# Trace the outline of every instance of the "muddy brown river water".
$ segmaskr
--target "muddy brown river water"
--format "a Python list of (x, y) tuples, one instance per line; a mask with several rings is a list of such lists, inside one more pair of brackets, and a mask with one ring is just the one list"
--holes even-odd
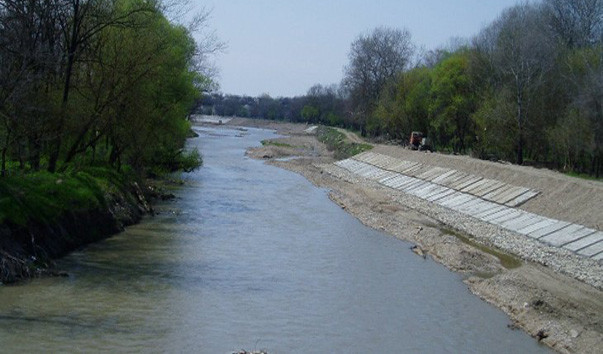
[(470, 294), (460, 276), (431, 261), (416, 256), (409, 249), (409, 244), (366, 227), (329, 200), (326, 191), (315, 187), (299, 175), (244, 157), (245, 149), (275, 135), (270, 131), (255, 129), (198, 128), (201, 137), (190, 141), (190, 145), (197, 145), (204, 156), (204, 168), (182, 176), (188, 183), (174, 192), (178, 198), (156, 206), (160, 213), (114, 237), (73, 253), (58, 263), (70, 277), (39, 279), (17, 286), (0, 286), (0, 352), (164, 352), (229, 353), (242, 349), (264, 349), (270, 353), (510, 353), (536, 353), (549, 351), (525, 333), (507, 328), (508, 318), (501, 312)]

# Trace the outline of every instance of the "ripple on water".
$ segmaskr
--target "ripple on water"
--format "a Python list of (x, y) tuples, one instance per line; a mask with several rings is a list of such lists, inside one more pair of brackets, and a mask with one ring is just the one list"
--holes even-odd
[(189, 183), (175, 193), (177, 198), (157, 206), (160, 214), (128, 229), (121, 234), (64, 258), (59, 264), (72, 275), (68, 278), (39, 279), (21, 286), (0, 288), (0, 339), (3, 351), (125, 351), (226, 353), (243, 348), (266, 348), (270, 353), (289, 352), (511, 352), (533, 352), (548, 351), (524, 333), (506, 329), (508, 320), (504, 314), (470, 294), (459, 276), (430, 261), (413, 255), (408, 244), (367, 228), (330, 201), (324, 190), (316, 188), (300, 176), (244, 157), (246, 148), (275, 135), (271, 132), (250, 128), (245, 137), (236, 137), (237, 130), (204, 128), (200, 138), (190, 141), (203, 152), (205, 167), (184, 177)]

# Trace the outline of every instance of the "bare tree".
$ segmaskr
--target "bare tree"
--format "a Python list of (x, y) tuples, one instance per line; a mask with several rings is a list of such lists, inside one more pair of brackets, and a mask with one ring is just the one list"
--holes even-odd
[(349, 56), (350, 63), (345, 69), (343, 84), (347, 89), (354, 106), (355, 114), (359, 119), (358, 126), (363, 129), (364, 122), (378, 100), (380, 93), (389, 79), (394, 78), (396, 74), (404, 70), (409, 65), (415, 49), (411, 41), (411, 36), (408, 30), (395, 29), (383, 27), (379, 27), (369, 34), (359, 36), (351, 45)]
[(544, 2), (549, 24), (552, 29), (561, 42), (571, 48), (578, 48), (588, 46), (603, 40), (603, 0), (545, 0)]
[(0, 83), (0, 116), (2, 120), (2, 173), (4, 174), (7, 150), (12, 145), (22, 146), (24, 138), (29, 148), (28, 159), (32, 168), (39, 168), (40, 151), (47, 136), (45, 132), (49, 119), (51, 106), (47, 97), (52, 81), (57, 76), (60, 57), (60, 34), (59, 17), (63, 4), (61, 0), (47, 0), (31, 1), (5, 0), (0, 3)]
[(505, 10), (495, 22), (483, 31), (478, 38), (477, 42), (482, 42), (475, 47), (480, 51), (489, 62), (490, 70), (496, 85), (506, 87), (513, 93), (515, 110), (515, 119), (517, 127), (516, 145), (517, 163), (522, 165), (523, 159), (526, 124), (528, 120), (528, 109), (535, 92), (545, 81), (545, 76), (553, 67), (556, 52), (555, 47), (551, 42), (552, 36), (547, 31), (542, 13), (538, 7), (527, 4), (521, 4)]

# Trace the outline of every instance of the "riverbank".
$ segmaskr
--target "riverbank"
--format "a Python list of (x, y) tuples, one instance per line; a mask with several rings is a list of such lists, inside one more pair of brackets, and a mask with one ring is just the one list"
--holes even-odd
[(54, 268), (54, 260), (90, 243), (109, 237), (121, 231), (127, 226), (139, 222), (144, 214), (153, 212), (148, 200), (162, 196), (151, 184), (134, 181), (110, 169), (92, 168), (84, 172), (51, 174), (43, 172), (5, 178), (0, 181), (1, 200), (0, 227), (0, 283), (8, 284), (43, 275), (58, 276), (67, 275)]
[[(367, 225), (418, 245), (423, 253), (452, 270), (465, 275), (465, 282), (473, 293), (503, 310), (511, 318), (510, 329), (521, 328), (543, 343), (560, 352), (596, 353), (601, 351), (603, 340), (603, 293), (600, 286), (602, 274), (599, 265), (573, 259), (564, 259), (564, 254), (544, 253), (549, 259), (534, 259), (525, 251), (512, 244), (502, 250), (498, 243), (488, 241), (491, 236), (508, 241), (514, 237), (492, 227), (459, 215), (416, 198), (355, 176), (335, 166), (333, 154), (311, 134), (307, 133), (308, 126), (255, 120), (233, 119), (228, 125), (258, 127), (276, 130), (286, 137), (247, 152), (252, 157), (266, 160), (271, 164), (300, 173), (318, 186), (329, 189), (331, 199)], [(395, 146), (375, 145), (374, 151), (408, 159), (427, 160), (431, 166), (453, 166), (457, 169), (537, 189), (542, 192), (542, 196), (521, 206), (526, 210), (598, 228), (600, 209), (592, 209), (601, 198), (597, 182), (577, 180), (549, 171), (493, 163), (461, 157), (413, 152)], [(573, 197), (560, 199), (570, 189)], [(561, 207), (560, 200), (570, 204), (568, 208)]]

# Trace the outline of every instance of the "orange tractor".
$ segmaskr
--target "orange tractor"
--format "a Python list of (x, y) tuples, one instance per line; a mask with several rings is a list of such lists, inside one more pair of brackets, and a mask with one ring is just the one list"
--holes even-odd
[(425, 151), (433, 151), (433, 148), (432, 148), (430, 139), (428, 137), (424, 136), (422, 132), (417, 131), (413, 131), (410, 136), (409, 145), (410, 149), (414, 150)]

